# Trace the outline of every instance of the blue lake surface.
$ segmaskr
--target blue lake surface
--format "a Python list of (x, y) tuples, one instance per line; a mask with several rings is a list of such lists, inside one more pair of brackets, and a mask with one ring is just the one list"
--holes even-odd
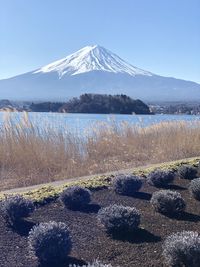
[[(189, 121), (187, 122), (196, 121), (200, 121), (200, 116), (194, 115), (123, 115), (113, 114), (115, 115), (109, 114), (81, 114), (59, 113), (41, 113), (29, 112), (28, 115), (29, 119), (33, 124), (42, 128), (48, 126), (58, 129), (62, 130), (62, 128), (73, 130), (80, 132), (87, 129), (88, 130), (93, 126), (99, 123), (109, 123), (114, 122), (118, 123), (125, 122), (142, 126), (143, 127), (161, 122), (168, 121)], [(12, 121), (19, 122), (24, 115), (23, 113), (14, 112), (9, 114)], [(3, 125), (3, 122), (8, 115), (8, 114), (4, 112), (0, 112), (0, 125)]]

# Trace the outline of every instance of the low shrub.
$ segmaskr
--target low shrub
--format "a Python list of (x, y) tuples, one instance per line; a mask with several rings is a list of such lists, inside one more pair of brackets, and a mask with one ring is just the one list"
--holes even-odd
[(33, 212), (35, 207), (34, 206), (33, 202), (29, 199), (27, 199), (19, 195), (14, 195), (16, 196), (6, 196), (6, 197), (1, 203), (1, 209), (3, 216), (8, 224), (13, 225), (17, 223), (23, 218), (27, 217)]
[(60, 199), (66, 208), (73, 209), (81, 209), (88, 205), (91, 200), (91, 194), (90, 190), (87, 189), (79, 186), (71, 186), (73, 187), (69, 187), (62, 192), (60, 196)]
[[(81, 266), (84, 267), (112, 267), (112, 265), (110, 264), (104, 264), (97, 260), (92, 263), (88, 263), (87, 265), (83, 265)], [(70, 265), (70, 267), (82, 267), (78, 265), (77, 265)]]
[(171, 171), (157, 170), (156, 170), (152, 172), (147, 176), (147, 182), (151, 185), (155, 186), (156, 187), (164, 187), (168, 185), (170, 183), (172, 183), (175, 177), (175, 173)]
[(140, 177), (132, 175), (117, 175), (113, 181), (112, 187), (114, 191), (118, 194), (124, 195), (133, 196), (135, 192), (139, 191), (142, 186), (143, 182), (143, 178), (142, 180)]
[(191, 194), (192, 194), (195, 199), (200, 200), (200, 178), (195, 178), (197, 179), (193, 179), (190, 184), (189, 186), (189, 190)]
[(180, 214), (184, 211), (186, 206), (185, 202), (180, 193), (174, 191), (168, 190), (159, 190), (161, 191), (154, 192), (151, 199), (151, 203), (155, 210), (156, 211), (163, 214), (170, 215), (174, 216)]
[(198, 169), (191, 165), (182, 165), (182, 166), (178, 168), (178, 176), (182, 179), (187, 179), (191, 180), (197, 177)]
[(200, 265), (200, 238), (198, 233), (197, 232), (187, 231), (182, 231), (184, 232), (179, 232), (171, 235), (167, 237), (163, 245), (163, 255), (168, 266), (173, 266), (182, 267), (180, 266), (189, 267), (199, 267)]
[(140, 223), (140, 213), (136, 208), (132, 207), (128, 207), (121, 205), (117, 205), (115, 204), (101, 209), (98, 213), (97, 217), (101, 224), (106, 228), (107, 232), (126, 232), (133, 231), (137, 229)]
[(197, 172), (199, 176), (200, 174), (200, 160), (197, 167)]
[(46, 266), (57, 266), (57, 264), (63, 263), (67, 258), (71, 250), (72, 245), (70, 236), (68, 228), (65, 223), (51, 221), (47, 223), (41, 223), (37, 226), (34, 226), (30, 232), (28, 238), (29, 247), (31, 252), (39, 259), (40, 263)]

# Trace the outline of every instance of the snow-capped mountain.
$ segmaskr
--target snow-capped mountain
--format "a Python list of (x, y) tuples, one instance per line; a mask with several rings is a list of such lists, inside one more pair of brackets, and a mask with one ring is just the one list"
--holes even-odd
[(143, 70), (133, 66), (126, 62), (118, 56), (110, 51), (98, 45), (92, 46), (87, 46), (72, 54), (63, 59), (57, 61), (47, 65), (35, 71), (34, 73), (44, 73), (57, 72), (60, 79), (64, 75), (75, 75), (92, 71), (104, 71), (114, 73), (124, 73), (128, 74), (132, 76), (138, 75), (142, 75), (153, 76), (150, 72)]
[(179, 100), (200, 100), (200, 84), (193, 82), (167, 77), (163, 77), (141, 69), (134, 66), (128, 63), (112, 52), (98, 45), (85, 47), (74, 53), (62, 59), (49, 64), (36, 70), (4, 80), (0, 80), (0, 99), (21, 100), (64, 101), (72, 97), (85, 93), (118, 94), (124, 94), (147, 101), (160, 100), (166, 101)]

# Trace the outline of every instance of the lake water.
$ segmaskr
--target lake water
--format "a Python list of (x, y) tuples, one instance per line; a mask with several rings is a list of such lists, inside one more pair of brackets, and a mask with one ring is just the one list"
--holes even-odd
[[(143, 127), (157, 123), (167, 121), (187, 121), (189, 122), (199, 120), (200, 122), (200, 116), (192, 115), (123, 115), (91, 114), (80, 114), (58, 113), (39, 113), (29, 112), (28, 116), (30, 120), (33, 124), (42, 128), (47, 125), (54, 128), (59, 129), (63, 128), (72, 130), (80, 133), (84, 131), (85, 129), (89, 130), (92, 126), (98, 123), (107, 123), (114, 122), (118, 123), (125, 122), (129, 123), (143, 126)], [(23, 113), (12, 112), (14, 113), (8, 113), (12, 120), (18, 123), (24, 115)], [(8, 114), (4, 112), (0, 112), (0, 125), (2, 125), (4, 121)]]

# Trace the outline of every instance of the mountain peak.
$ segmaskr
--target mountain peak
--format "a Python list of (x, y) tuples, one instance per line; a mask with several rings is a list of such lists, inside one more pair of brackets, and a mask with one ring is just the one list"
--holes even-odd
[(125, 94), (133, 98), (151, 101), (192, 101), (200, 99), (200, 85), (196, 83), (173, 78), (163, 77), (138, 68), (128, 63), (112, 52), (101, 46), (92, 44), (83, 48), (72, 54), (62, 59), (47, 65), (37, 70), (13, 77), (9, 79), (0, 80), (0, 92), (1, 98), (14, 100), (47, 101), (62, 101), (85, 93), (102, 94)]
[(87, 46), (68, 56), (62, 59), (49, 64), (35, 71), (34, 73), (40, 73), (57, 72), (60, 79), (64, 75), (70, 75), (70, 76), (88, 72), (95, 71), (100, 71), (116, 73), (125, 73), (131, 75), (131, 76), (142, 75), (152, 76), (153, 74), (147, 71), (138, 68), (133, 66), (125, 61), (115, 54), (103, 47), (99, 45), (90, 45), (92, 46)]

